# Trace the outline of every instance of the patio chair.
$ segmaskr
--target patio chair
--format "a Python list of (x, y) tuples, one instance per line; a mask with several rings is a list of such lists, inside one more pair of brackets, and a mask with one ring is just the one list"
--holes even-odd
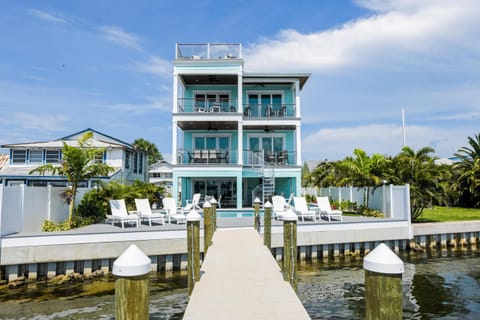
[(124, 199), (115, 200), (111, 199), (109, 201), (112, 215), (107, 215), (107, 221), (111, 221), (112, 225), (113, 225), (117, 222), (121, 223), (122, 229), (124, 229), (125, 223), (129, 224), (130, 223), (135, 223), (137, 228), (139, 227), (139, 223), (140, 219), (138, 215), (137, 216), (137, 211), (127, 211)]
[(287, 203), (284, 197), (280, 195), (275, 195), (273, 196), (272, 197), (272, 203), (273, 213), (274, 219), (279, 220), (283, 220), (283, 216), (284, 216), (288, 207)]
[(186, 217), (183, 213), (182, 209), (181, 208), (177, 208), (175, 201), (175, 199), (166, 197), (162, 199), (163, 206), (166, 213), (166, 218), (168, 219), (168, 223), (169, 223), (173, 220), (178, 224), (182, 223), (186, 223)]
[(201, 194), (199, 193), (195, 193), (192, 198), (192, 200), (187, 200), (187, 204), (184, 208), (184, 210), (190, 211), (192, 208), (199, 209), (200, 209), (199, 202), (200, 202)]
[(294, 208), (296, 213), (304, 222), (305, 218), (311, 218), (314, 222), (316, 219), (316, 211), (308, 208), (305, 197), (294, 197)]
[(141, 221), (144, 220), (148, 221), (150, 227), (152, 226), (152, 222), (158, 221), (157, 222), (162, 225), (165, 225), (165, 214), (158, 212), (153, 213), (148, 199), (135, 199), (136, 208), (138, 212), (138, 215)]
[(319, 216), (321, 219), (321, 216), (325, 216), (327, 217), (329, 222), (330, 222), (332, 217), (335, 217), (340, 218), (340, 221), (343, 221), (343, 212), (340, 210), (332, 209), (330, 204), (329, 199), (326, 195), (321, 197), (317, 197), (317, 203)]

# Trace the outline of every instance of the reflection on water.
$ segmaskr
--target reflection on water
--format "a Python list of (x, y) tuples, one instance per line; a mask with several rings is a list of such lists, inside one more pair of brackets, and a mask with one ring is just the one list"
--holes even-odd
[[(480, 251), (436, 251), (435, 252), (400, 256), (405, 262), (405, 272), (403, 276), (403, 297), (404, 319), (480, 319)], [(114, 319), (114, 279), (107, 280), (64, 285), (55, 287), (40, 283), (34, 284), (15, 289), (0, 290), (0, 319)], [(299, 266), (298, 295), (313, 319), (361, 319), (365, 318), (364, 287), (364, 272), (361, 258), (342, 259), (320, 260), (311, 262), (302, 261)], [(168, 275), (152, 278), (150, 290), (150, 319), (181, 319), (188, 301), (186, 272), (176, 272)]]

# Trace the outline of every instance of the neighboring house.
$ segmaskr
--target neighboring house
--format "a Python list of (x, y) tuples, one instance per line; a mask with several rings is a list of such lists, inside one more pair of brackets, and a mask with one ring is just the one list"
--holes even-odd
[(181, 200), (183, 205), (195, 192), (204, 195), (213, 195), (217, 199), (221, 198), (222, 207), (251, 207), (253, 200), (258, 196), (263, 203), (274, 194), (282, 194), (288, 197), (292, 193), (299, 195), (301, 191), (301, 119), (300, 92), (311, 74), (303, 73), (244, 73), (244, 63), (240, 44), (176, 44), (176, 57), (173, 63), (174, 71), (172, 134), (173, 196), (183, 195)]
[(35, 168), (48, 163), (55, 165), (60, 164), (62, 159), (62, 155), (63, 141), (69, 145), (78, 145), (78, 139), (83, 136), (86, 132), (90, 131), (94, 134), (90, 144), (93, 147), (103, 148), (105, 150), (102, 157), (96, 160), (106, 163), (116, 169), (108, 176), (102, 177), (98, 177), (89, 181), (85, 181), (78, 187), (91, 187), (99, 180), (107, 181), (114, 180), (118, 180), (125, 183), (130, 183), (136, 180), (144, 181), (148, 181), (148, 159), (146, 153), (135, 151), (132, 145), (92, 129), (86, 129), (84, 130), (56, 140), (45, 142), (38, 142), (11, 144), (2, 145), (2, 148), (9, 149), (9, 160), (0, 170), (0, 180), (2, 184), (7, 185), (25, 184), (29, 186), (44, 186), (49, 185), (62, 187), (67, 185), (67, 181), (64, 177), (56, 175), (54, 176), (47, 172), (43, 175), (36, 174), (30, 175), (29, 172)]
[(149, 171), (149, 183), (155, 184), (155, 185), (159, 186), (163, 185), (165, 188), (165, 193), (170, 194), (172, 193), (173, 174), (172, 173), (172, 165), (166, 161), (162, 160), (151, 165)]

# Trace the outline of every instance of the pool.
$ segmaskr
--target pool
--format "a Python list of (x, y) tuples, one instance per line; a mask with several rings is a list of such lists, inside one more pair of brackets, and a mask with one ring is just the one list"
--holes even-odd
[[(249, 217), (253, 217), (254, 213), (254, 209), (217, 209), (217, 217), (222, 218), (238, 218)], [(260, 216), (263, 216), (263, 210), (260, 210)]]

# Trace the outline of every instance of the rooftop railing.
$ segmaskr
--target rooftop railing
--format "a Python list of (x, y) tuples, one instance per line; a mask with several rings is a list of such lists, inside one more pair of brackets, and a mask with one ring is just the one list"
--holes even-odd
[(227, 44), (208, 43), (204, 44), (176, 44), (176, 59), (242, 59), (242, 51), (241, 44)]

